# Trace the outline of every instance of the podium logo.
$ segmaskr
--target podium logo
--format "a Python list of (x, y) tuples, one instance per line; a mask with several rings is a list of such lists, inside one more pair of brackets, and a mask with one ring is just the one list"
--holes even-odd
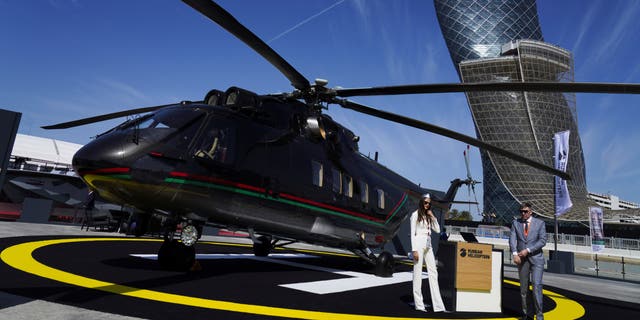
[(469, 258), (490, 259), (490, 255), (484, 253), (483, 250), (473, 249), (461, 248), (459, 253), (462, 258), (468, 257)]

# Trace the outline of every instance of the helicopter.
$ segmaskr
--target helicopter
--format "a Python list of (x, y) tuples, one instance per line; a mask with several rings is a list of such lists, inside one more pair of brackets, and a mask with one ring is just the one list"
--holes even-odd
[[(415, 209), (422, 195), (433, 191), (422, 187), (359, 152), (358, 136), (323, 112), (331, 104), (461, 141), (567, 179), (568, 174), (509, 151), (445, 128), (357, 103), (345, 98), (362, 96), (481, 91), (515, 91), (640, 93), (640, 86), (625, 84), (535, 82), (507, 82), (428, 84), (344, 89), (327, 87), (328, 80), (317, 79), (311, 83), (282, 57), (219, 5), (209, 0), (182, 0), (188, 5), (232, 34), (259, 54), (277, 69), (291, 82), (294, 91), (274, 94), (258, 94), (243, 88), (233, 87), (223, 90), (212, 89), (200, 100), (133, 109), (42, 127), (46, 129), (62, 129), (126, 116), (142, 114), (100, 134), (76, 153), (73, 159), (73, 167), (87, 185), (107, 201), (133, 207), (142, 217), (160, 213), (166, 217), (164, 241), (158, 253), (158, 260), (165, 268), (187, 270), (195, 261), (195, 246), (205, 225), (249, 231), (255, 255), (266, 256), (276, 247), (298, 241), (349, 250), (375, 266), (375, 275), (389, 276), (393, 273), (394, 257), (389, 251), (374, 252), (396, 236), (401, 224)], [(454, 190), (462, 184), (475, 182), (455, 179), (446, 195), (436, 199), (445, 210), (453, 203)]]

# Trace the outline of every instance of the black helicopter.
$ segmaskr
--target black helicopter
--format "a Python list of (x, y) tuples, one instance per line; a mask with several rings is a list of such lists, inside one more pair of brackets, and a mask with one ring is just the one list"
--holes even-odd
[[(136, 114), (148, 114), (125, 122), (98, 136), (74, 155), (73, 167), (86, 183), (108, 201), (136, 208), (140, 214), (162, 214), (167, 217), (165, 239), (157, 258), (163, 266), (174, 269), (188, 269), (195, 260), (194, 245), (201, 235), (203, 225), (210, 225), (248, 231), (253, 240), (255, 255), (265, 256), (276, 246), (300, 241), (350, 250), (375, 265), (376, 275), (390, 276), (393, 270), (393, 257), (387, 250), (376, 255), (372, 249), (380, 248), (396, 235), (402, 222), (415, 209), (422, 194), (432, 191), (415, 184), (359, 152), (357, 135), (321, 111), (332, 104), (455, 139), (568, 179), (566, 173), (471, 137), (424, 122), (369, 107), (346, 99), (355, 96), (413, 94), (478, 91), (554, 91), (621, 93), (640, 93), (640, 86), (623, 84), (534, 82), (457, 83), (342, 89), (327, 88), (327, 81), (318, 79), (312, 84), (270, 47), (220, 6), (209, 0), (182, 0), (187, 4), (224, 28), (265, 58), (289, 80), (294, 88), (291, 93), (259, 94), (234, 86), (224, 91), (212, 90), (200, 101), (133, 109), (44, 127), (48, 129), (66, 128)], [(448, 193), (439, 199), (442, 208), (449, 209), (458, 186), (476, 182), (470, 179), (454, 180)], [(181, 225), (180, 241), (174, 240), (174, 230)]]

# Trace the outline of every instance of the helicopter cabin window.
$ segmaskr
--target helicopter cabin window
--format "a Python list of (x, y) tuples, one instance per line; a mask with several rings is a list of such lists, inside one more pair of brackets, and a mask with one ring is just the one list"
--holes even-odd
[(334, 168), (333, 170), (332, 168), (332, 190), (337, 193), (342, 193), (342, 172)]
[(376, 189), (377, 199), (377, 205), (379, 209), (385, 209), (385, 195), (384, 191), (380, 189)]
[(224, 164), (232, 164), (234, 160), (235, 146), (235, 131), (232, 125), (223, 120), (212, 119), (201, 135), (196, 145), (197, 147), (194, 155), (198, 158)]
[(349, 176), (345, 174), (343, 176), (343, 194), (346, 196), (351, 197), (349, 198), (353, 197), (353, 179)]
[(323, 185), (323, 166), (321, 163), (312, 160), (312, 173), (313, 183), (315, 186), (322, 187)]
[(369, 203), (368, 185), (366, 182), (362, 181), (358, 181), (359, 190), (360, 194), (360, 199), (362, 203)]

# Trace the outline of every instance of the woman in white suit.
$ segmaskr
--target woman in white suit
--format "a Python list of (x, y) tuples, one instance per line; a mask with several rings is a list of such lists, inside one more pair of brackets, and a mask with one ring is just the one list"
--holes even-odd
[(426, 311), (423, 300), (422, 289), (422, 269), (423, 261), (427, 268), (430, 292), (434, 312), (446, 312), (439, 289), (437, 268), (431, 244), (431, 233), (440, 234), (440, 227), (438, 222), (431, 209), (431, 199), (429, 194), (425, 194), (420, 201), (417, 210), (413, 212), (410, 218), (412, 254), (414, 262), (413, 275), (413, 292), (415, 309), (421, 311)]

